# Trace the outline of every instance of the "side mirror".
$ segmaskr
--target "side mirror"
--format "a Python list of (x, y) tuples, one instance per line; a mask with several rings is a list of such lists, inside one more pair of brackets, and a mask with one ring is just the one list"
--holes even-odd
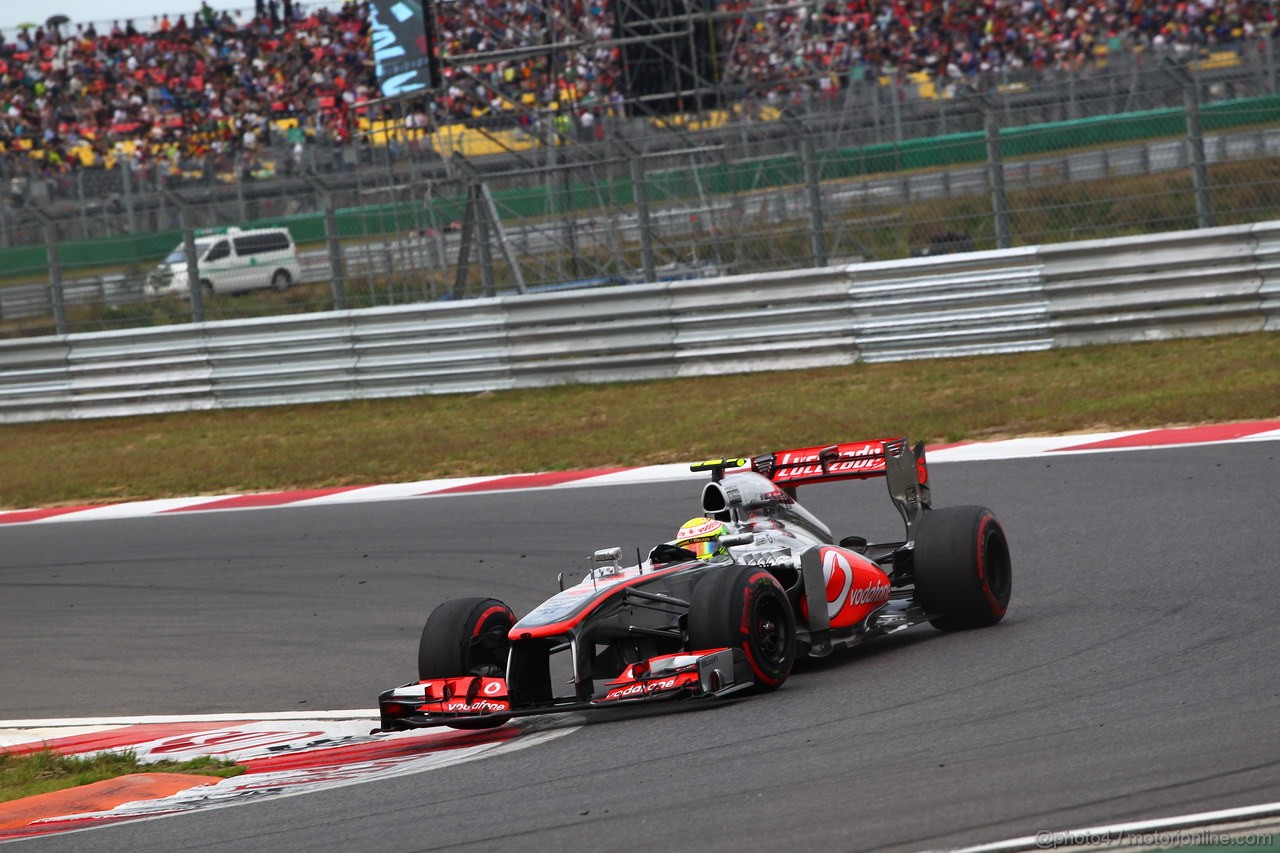
[(602, 563), (620, 560), (621, 556), (621, 548), (616, 546), (615, 547), (602, 549), (595, 551), (593, 555), (593, 562)]
[(861, 554), (865, 554), (868, 546), (868, 541), (865, 537), (853, 535), (842, 538), (839, 543), (841, 547), (847, 548)]

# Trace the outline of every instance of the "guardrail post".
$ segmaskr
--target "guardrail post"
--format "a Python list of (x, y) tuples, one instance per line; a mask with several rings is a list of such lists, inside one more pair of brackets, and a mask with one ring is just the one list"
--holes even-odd
[(816, 154), (813, 135), (808, 132), (803, 122), (793, 116), (785, 115), (784, 122), (788, 129), (797, 136), (800, 147), (810, 223), (810, 234), (811, 254), (814, 266), (824, 268), (828, 264), (825, 237), (825, 228), (820, 179), (820, 170)]
[(175, 191), (167, 190), (162, 193), (161, 198), (168, 197), (179, 209), (180, 222), (183, 235), (183, 244), (187, 273), (187, 284), (191, 302), (193, 323), (205, 323), (204, 293), (200, 281), (194, 231), (194, 212), (191, 204)]
[(66, 310), (57, 234), (56, 220), (44, 211), (33, 205), (28, 205), (28, 210), (44, 225), (46, 251), (49, 269), (50, 302), (53, 310), (56, 333), (60, 335), (69, 334), (69, 325)]

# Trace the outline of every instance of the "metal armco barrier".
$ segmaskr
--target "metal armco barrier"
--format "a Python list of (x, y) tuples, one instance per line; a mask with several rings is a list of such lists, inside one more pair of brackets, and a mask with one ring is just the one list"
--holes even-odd
[(1035, 350), (1109, 342), (1280, 330), (1280, 221), (1243, 226), (766, 274), (121, 331), (0, 342), (0, 422), (21, 422), (647, 379)]

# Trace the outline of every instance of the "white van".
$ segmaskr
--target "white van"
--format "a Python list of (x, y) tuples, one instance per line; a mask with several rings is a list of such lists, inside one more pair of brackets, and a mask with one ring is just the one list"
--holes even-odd
[[(235, 293), (256, 289), (272, 288), (281, 292), (300, 279), (301, 271), (295, 245), (288, 229), (274, 228), (246, 230), (230, 228), (218, 234), (197, 236), (195, 243), (199, 281), (205, 294)], [(184, 245), (180, 243), (148, 276), (146, 286), (147, 292), (154, 295), (184, 294), (188, 292), (187, 265)]]

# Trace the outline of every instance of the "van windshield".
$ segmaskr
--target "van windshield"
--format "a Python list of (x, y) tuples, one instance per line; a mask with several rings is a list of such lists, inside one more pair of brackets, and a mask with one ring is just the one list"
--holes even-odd
[[(186, 263), (185, 245), (180, 243), (162, 262), (167, 265)], [(213, 241), (196, 241), (195, 248), (197, 257), (199, 257), (206, 251)]]

